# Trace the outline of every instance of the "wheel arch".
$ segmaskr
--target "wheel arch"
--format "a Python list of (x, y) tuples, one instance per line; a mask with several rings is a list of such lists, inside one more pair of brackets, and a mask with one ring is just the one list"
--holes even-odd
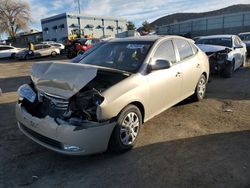
[(130, 105), (134, 105), (140, 110), (142, 117), (142, 123), (144, 123), (145, 111), (145, 109), (142, 103), (138, 101), (135, 101), (130, 103), (126, 106)]

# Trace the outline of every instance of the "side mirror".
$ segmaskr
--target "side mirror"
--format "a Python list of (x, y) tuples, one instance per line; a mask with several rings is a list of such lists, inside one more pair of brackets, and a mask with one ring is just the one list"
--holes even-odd
[(168, 69), (169, 68), (173, 65), (172, 64), (170, 61), (161, 59), (157, 59), (156, 61), (149, 65), (149, 69), (148, 72), (150, 72), (156, 70)]

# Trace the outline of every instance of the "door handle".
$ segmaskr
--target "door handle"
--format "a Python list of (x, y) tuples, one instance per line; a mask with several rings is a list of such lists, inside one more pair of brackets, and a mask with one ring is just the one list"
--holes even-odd
[(176, 75), (176, 77), (181, 77), (182, 73), (181, 72), (177, 72)]
[(196, 68), (200, 68), (200, 64), (199, 62), (196, 66)]

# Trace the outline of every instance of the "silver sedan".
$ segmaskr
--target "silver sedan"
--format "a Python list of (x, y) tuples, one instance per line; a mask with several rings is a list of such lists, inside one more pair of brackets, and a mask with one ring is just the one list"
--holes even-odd
[(169, 36), (163, 37), (151, 36), (149, 37), (137, 37), (111, 40), (89, 54), (78, 63), (35, 63), (32, 68), (31, 83), (23, 85), (18, 89), (19, 99), (16, 106), (16, 116), (20, 130), (28, 137), (47, 148), (60, 153), (74, 155), (84, 155), (102, 152), (108, 149), (118, 152), (123, 152), (132, 148), (137, 140), (142, 124), (160, 113), (190, 96), (195, 100), (202, 100), (205, 95), (209, 72), (208, 58), (192, 41), (178, 36)]

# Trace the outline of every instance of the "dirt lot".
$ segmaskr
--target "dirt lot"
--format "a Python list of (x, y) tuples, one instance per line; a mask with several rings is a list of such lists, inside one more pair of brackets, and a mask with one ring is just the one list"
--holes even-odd
[(234, 77), (230, 79), (225, 79), (213, 76), (208, 86), (207, 98), (201, 102), (193, 103), (187, 100), (168, 110), (146, 123), (141, 132), (136, 147), (125, 154), (117, 155), (108, 152), (92, 156), (82, 157), (71, 157), (58, 154), (41, 147), (27, 138), (17, 129), (14, 110), (16, 98), (16, 91), (19, 85), (27, 82), (30, 67), (33, 62), (1, 61), (0, 66), (0, 87), (3, 93), (0, 97), (0, 187), (129, 187), (201, 187), (250, 188), (250, 65), (235, 72)]

